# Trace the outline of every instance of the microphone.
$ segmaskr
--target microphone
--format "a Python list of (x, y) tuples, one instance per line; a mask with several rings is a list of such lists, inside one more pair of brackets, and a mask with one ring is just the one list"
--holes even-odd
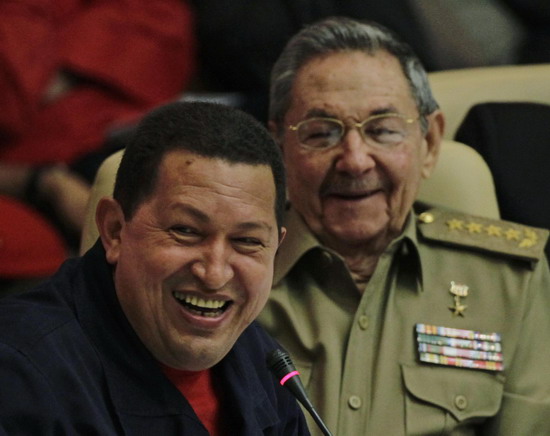
[(287, 387), (290, 391), (312, 416), (314, 420), (325, 436), (333, 436), (328, 429), (313, 406), (306, 393), (303, 385), (299, 377), (299, 373), (296, 369), (289, 355), (280, 349), (276, 349), (267, 355), (267, 365), (277, 378), (282, 386)]

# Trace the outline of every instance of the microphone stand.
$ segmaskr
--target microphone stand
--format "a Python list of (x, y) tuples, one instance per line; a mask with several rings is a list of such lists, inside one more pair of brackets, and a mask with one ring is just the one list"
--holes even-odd
[(296, 369), (289, 355), (280, 349), (276, 349), (269, 354), (267, 358), (267, 364), (269, 368), (274, 374), (282, 385), (288, 388), (291, 392), (310, 414), (325, 436), (333, 436), (324, 423), (305, 392), (305, 389), (299, 377), (299, 373)]

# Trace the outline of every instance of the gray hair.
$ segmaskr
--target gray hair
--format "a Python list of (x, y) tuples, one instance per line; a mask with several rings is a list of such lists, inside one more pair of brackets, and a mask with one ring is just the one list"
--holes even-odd
[(292, 89), (298, 70), (312, 58), (335, 52), (358, 50), (373, 56), (376, 52), (383, 50), (396, 57), (410, 86), (411, 92), (417, 106), (423, 131), (427, 130), (428, 122), (426, 117), (438, 108), (430, 88), (426, 72), (420, 61), (411, 48), (388, 29), (376, 23), (367, 21), (359, 21), (343, 17), (331, 17), (304, 28), (289, 41), (272, 69), (271, 77), (269, 119), (276, 123), (280, 135), (284, 117), (290, 106)]

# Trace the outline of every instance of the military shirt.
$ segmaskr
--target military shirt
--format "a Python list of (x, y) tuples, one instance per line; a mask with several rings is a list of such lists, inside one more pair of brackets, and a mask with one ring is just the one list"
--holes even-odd
[[(335, 252), (321, 245), (296, 212), (291, 209), (286, 216), (287, 238), (277, 254), (274, 287), (260, 321), (290, 353), (316, 409), (334, 435), (501, 435), (550, 435), (550, 272), (542, 251), (549, 232), (513, 223), (471, 216), (441, 209), (433, 209), (409, 216), (403, 233), (393, 241), (382, 255), (364, 293), (360, 295), (342, 258)], [(496, 371), (491, 361), (481, 368), (458, 367), (451, 357), (442, 364), (420, 361), (417, 324), (494, 335), (499, 338), (503, 369)], [(312, 434), (322, 434), (310, 418), (309, 423)]]

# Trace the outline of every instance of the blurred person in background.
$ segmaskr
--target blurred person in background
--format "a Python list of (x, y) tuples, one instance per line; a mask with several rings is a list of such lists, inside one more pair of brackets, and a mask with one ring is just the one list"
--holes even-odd
[[(32, 227), (26, 220), (18, 222), (6, 220), (0, 234), (4, 248), (2, 256), (11, 260), (9, 266), (0, 267), (0, 279), (40, 276), (47, 272), (53, 272), (59, 264), (59, 246), (50, 251), (52, 237), (69, 252), (78, 244), (90, 184), (100, 160), (93, 157), (99, 151), (110, 146), (108, 139), (111, 132), (140, 116), (155, 106), (174, 98), (187, 87), (195, 68), (195, 41), (193, 15), (186, 1), (176, 0), (3, 0), (0, 4), (0, 193), (0, 216), (21, 209), (25, 216), (34, 214)], [(25, 257), (26, 243), (41, 247), (43, 259)], [(50, 268), (18, 268), (50, 258)], [(6, 250), (15, 246), (23, 246), (22, 250)], [(44, 232), (48, 233), (48, 239), (40, 239)], [(43, 232), (34, 232), (38, 224)]]

